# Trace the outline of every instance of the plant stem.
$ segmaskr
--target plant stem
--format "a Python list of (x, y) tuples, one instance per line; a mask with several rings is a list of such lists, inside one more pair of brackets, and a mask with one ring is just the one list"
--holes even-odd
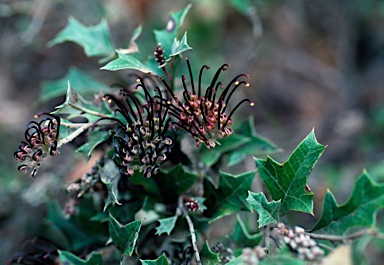
[(94, 124), (92, 123), (85, 123), (75, 131), (66, 137), (60, 140), (58, 144), (58, 148), (59, 147), (72, 141), (73, 140), (83, 132), (89, 128)]
[(319, 234), (315, 234), (307, 232), (306, 234), (310, 236), (311, 238), (316, 239), (334, 241), (339, 241), (344, 243), (349, 241), (366, 235), (370, 235), (375, 236), (380, 238), (384, 237), (375, 229), (364, 229), (349, 235), (343, 236), (331, 235)]
[(188, 224), (189, 230), (191, 237), (191, 241), (193, 249), (195, 253), (196, 264), (198, 265), (202, 265), (200, 257), (198, 250), (196, 236), (194, 226), (192, 221), (190, 217), (183, 204), (183, 200), (182, 197), (179, 197), (179, 203), (178, 208), (183, 214), (186, 219)]
[[(78, 128), (84, 126), (88, 124), (91, 124), (92, 127), (93, 123), (72, 123), (62, 122), (61, 120), (61, 125), (67, 128)], [(116, 122), (106, 122), (104, 123), (101, 122), (97, 123), (97, 126), (106, 126), (116, 124)]]
[(109, 118), (110, 116), (94, 111), (78, 106), (77, 106), (73, 104), (69, 103), (70, 106), (85, 113), (86, 113), (96, 116), (105, 118)]

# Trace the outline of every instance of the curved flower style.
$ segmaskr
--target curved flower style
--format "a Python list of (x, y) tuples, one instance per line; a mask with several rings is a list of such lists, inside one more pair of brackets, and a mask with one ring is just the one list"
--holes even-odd
[(199, 75), (197, 92), (196, 90), (190, 64), (188, 58), (186, 58), (190, 77), (191, 87), (191, 91), (188, 90), (186, 83), (187, 76), (182, 76), (184, 104), (175, 94), (162, 77), (161, 79), (168, 91), (172, 96), (175, 103), (161, 99), (162, 104), (168, 106), (170, 114), (179, 121), (175, 124), (189, 132), (194, 137), (197, 147), (201, 142), (209, 149), (214, 148), (218, 143), (217, 138), (227, 137), (233, 134), (233, 130), (229, 127), (233, 124), (231, 117), (241, 104), (248, 101), (251, 106), (255, 104), (248, 99), (244, 99), (239, 102), (228, 115), (226, 114), (227, 106), (231, 97), (237, 88), (242, 84), (248, 87), (250, 83), (237, 80), (242, 77), (248, 78), (248, 74), (240, 74), (231, 80), (225, 88), (222, 83), (217, 81), (221, 72), (226, 70), (230, 65), (225, 63), (218, 69), (211, 82), (205, 91), (205, 94), (202, 93), (201, 84), (202, 74), (204, 69), (208, 69), (211, 67), (204, 65), (201, 69)]
[[(113, 137), (113, 144), (115, 151), (113, 159), (116, 164), (120, 169), (120, 172), (125, 175), (133, 175), (134, 171), (137, 170), (144, 172), (144, 176), (148, 178), (157, 173), (160, 166), (168, 160), (168, 156), (174, 144), (174, 139), (165, 135), (170, 127), (170, 119), (166, 119), (168, 110), (156, 104), (155, 100), (150, 94), (142, 79), (139, 77), (137, 88), (141, 87), (144, 91), (146, 100), (145, 104), (141, 105), (137, 98), (121, 90), (122, 101), (109, 94), (104, 96), (104, 100), (116, 104), (115, 114), (120, 113), (125, 119), (125, 123), (116, 118), (102, 118), (96, 121), (94, 125), (99, 121), (103, 119), (115, 120), (118, 124)], [(157, 89), (158, 93), (161, 97), (161, 92)]]
[(48, 155), (54, 156), (57, 154), (57, 150), (59, 135), (60, 117), (47, 113), (41, 113), (34, 116), (38, 118), (43, 115), (48, 115), (48, 117), (39, 122), (34, 121), (30, 121), (25, 132), (25, 141), (22, 141), (19, 145), (19, 149), (14, 154), (15, 159), (22, 163), (18, 168), (19, 171), (24, 174), (31, 170), (30, 177), (33, 178), (35, 177), (39, 168), (43, 162), (43, 158)]

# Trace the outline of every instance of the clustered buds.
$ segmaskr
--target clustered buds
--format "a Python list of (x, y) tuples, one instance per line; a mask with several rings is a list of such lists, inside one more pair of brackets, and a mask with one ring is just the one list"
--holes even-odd
[(187, 207), (189, 211), (193, 211), (195, 212), (199, 210), (199, 205), (197, 201), (197, 200), (194, 199), (187, 196), (185, 196), (183, 197), (184, 201), (184, 205)]
[(164, 50), (161, 45), (162, 44), (159, 44), (156, 49), (154, 53), (155, 57), (155, 61), (160, 65), (158, 66), (161, 66), (165, 64)]
[(233, 134), (233, 130), (229, 127), (232, 125), (232, 116), (238, 107), (245, 102), (249, 102), (252, 107), (255, 104), (248, 99), (244, 99), (238, 103), (228, 115), (226, 113), (227, 107), (230, 99), (237, 88), (241, 85), (249, 86), (249, 82), (237, 80), (243, 77), (248, 78), (248, 74), (242, 74), (238, 75), (224, 87), (221, 82), (217, 82), (221, 72), (227, 70), (230, 64), (223, 64), (218, 70), (204, 94), (202, 93), (201, 84), (202, 74), (204, 69), (209, 69), (209, 66), (203, 66), (200, 71), (197, 92), (195, 87), (189, 59), (187, 57), (187, 63), (190, 77), (191, 87), (191, 92), (187, 87), (186, 83), (187, 77), (183, 75), (182, 80), (184, 90), (183, 95), (184, 103), (177, 97), (164, 79), (161, 79), (168, 91), (172, 95), (174, 103), (169, 100), (162, 103), (170, 108), (170, 114), (179, 121), (175, 124), (189, 132), (194, 137), (197, 147), (201, 142), (209, 149), (214, 148), (218, 142), (216, 139), (219, 138), (227, 137)]
[(315, 240), (310, 237), (310, 235), (306, 234), (304, 228), (296, 226), (292, 229), (287, 227), (282, 223), (278, 224), (277, 232), (282, 236), (285, 243), (290, 249), (298, 254), (299, 258), (305, 260), (310, 261), (314, 261), (320, 259), (324, 256), (324, 252), (318, 245)]
[(223, 244), (220, 242), (219, 242), (214, 246), (212, 248), (212, 252), (216, 253), (220, 256), (219, 257), (221, 264), (225, 264), (229, 262), (235, 258), (233, 254), (233, 252), (231, 248), (225, 248)]
[(83, 175), (80, 180), (75, 182), (71, 183), (67, 186), (68, 198), (64, 206), (63, 211), (66, 217), (73, 216), (76, 212), (77, 207), (80, 201), (79, 200), (82, 195), (87, 192), (94, 193), (92, 192), (103, 190), (103, 185), (101, 181), (100, 174), (97, 166), (104, 166), (104, 159), (102, 158), (97, 164), (92, 167), (90, 172)]
[(253, 249), (248, 247), (243, 249), (242, 252), (242, 264), (247, 265), (256, 265), (267, 256), (267, 252), (266, 249), (261, 247), (261, 246), (258, 245), (253, 248)]
[[(114, 102), (116, 106), (115, 113), (119, 113), (125, 118), (125, 123), (116, 118), (102, 118), (95, 122), (95, 124), (102, 119), (108, 119), (116, 121), (118, 125), (112, 140), (115, 151), (113, 159), (119, 168), (121, 173), (125, 175), (132, 176), (135, 170), (139, 170), (140, 172), (144, 172), (144, 176), (148, 178), (158, 173), (159, 167), (168, 160), (169, 154), (174, 144), (174, 139), (166, 135), (170, 125), (170, 120), (166, 118), (167, 110), (161, 106), (158, 106), (146, 87), (142, 79), (139, 78), (137, 87), (142, 87), (145, 93), (146, 103), (141, 105), (137, 98), (121, 90), (120, 92), (121, 100), (109, 94), (103, 98), (110, 103)], [(157, 89), (159, 95), (161, 96), (160, 90)]]
[(48, 115), (49, 117), (44, 119), (40, 122), (32, 121), (29, 123), (25, 132), (25, 141), (22, 141), (19, 145), (19, 149), (14, 154), (15, 159), (23, 164), (18, 167), (19, 171), (24, 174), (31, 170), (30, 177), (33, 178), (35, 177), (39, 168), (43, 162), (43, 158), (48, 155), (55, 156), (57, 153), (57, 149), (59, 136), (60, 118), (57, 116), (46, 113), (42, 113), (35, 116), (37, 118), (43, 115)]

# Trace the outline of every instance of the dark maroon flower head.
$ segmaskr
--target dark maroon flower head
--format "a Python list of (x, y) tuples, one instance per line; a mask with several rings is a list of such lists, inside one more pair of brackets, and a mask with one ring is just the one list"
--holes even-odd
[(188, 209), (189, 211), (193, 211), (195, 212), (199, 210), (199, 205), (197, 201), (197, 200), (190, 198), (186, 196), (184, 196), (184, 204)]
[(155, 57), (155, 61), (160, 65), (158, 66), (163, 66), (165, 64), (164, 49), (163, 49), (161, 44), (159, 44), (156, 49), (154, 53)]
[(255, 104), (248, 99), (243, 99), (235, 106), (229, 114), (227, 114), (227, 106), (233, 94), (241, 84), (249, 87), (249, 83), (239, 79), (250, 77), (246, 74), (240, 74), (235, 77), (225, 86), (218, 80), (220, 73), (226, 70), (230, 65), (225, 63), (218, 69), (211, 82), (204, 92), (202, 90), (202, 74), (204, 69), (209, 69), (210, 67), (205, 65), (200, 70), (197, 89), (195, 85), (188, 57), (187, 62), (190, 77), (191, 89), (188, 89), (186, 83), (187, 77), (182, 75), (183, 91), (183, 101), (176, 96), (164, 79), (161, 79), (168, 91), (172, 96), (173, 100), (166, 101), (164, 100), (161, 101), (164, 106), (168, 106), (170, 114), (179, 121), (175, 124), (189, 132), (194, 138), (198, 146), (201, 142), (208, 148), (214, 148), (218, 143), (217, 139), (230, 136), (234, 131), (230, 128), (232, 124), (232, 116), (241, 104), (248, 102), (252, 106)]
[[(114, 132), (113, 140), (113, 144), (115, 151), (113, 159), (119, 168), (122, 174), (131, 176), (136, 169), (143, 173), (145, 177), (150, 177), (158, 172), (159, 167), (168, 160), (169, 154), (174, 144), (174, 140), (167, 134), (170, 128), (170, 119), (166, 117), (168, 109), (158, 105), (147, 89), (142, 79), (138, 78), (138, 84), (136, 88), (140, 87), (144, 90), (146, 102), (142, 105), (136, 97), (123, 91), (120, 91), (120, 99), (108, 94), (103, 98), (110, 103), (114, 103), (116, 107), (115, 114), (120, 113), (125, 120), (114, 118), (102, 118), (95, 122), (95, 124), (102, 119), (108, 119), (116, 121), (118, 125)], [(156, 88), (159, 97), (161, 97), (160, 89)]]
[(57, 149), (59, 137), (60, 117), (47, 113), (41, 113), (34, 116), (37, 118), (43, 115), (50, 116), (38, 122), (34, 121), (30, 121), (25, 132), (25, 141), (22, 141), (19, 145), (19, 149), (13, 154), (16, 160), (22, 163), (18, 168), (19, 171), (24, 174), (30, 171), (30, 177), (33, 178), (35, 177), (39, 168), (43, 162), (43, 158), (48, 155), (55, 156), (57, 153)]

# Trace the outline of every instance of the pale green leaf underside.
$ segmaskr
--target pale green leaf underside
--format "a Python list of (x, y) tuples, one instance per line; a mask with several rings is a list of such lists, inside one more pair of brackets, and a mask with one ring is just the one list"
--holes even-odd
[(52, 81), (48, 81), (43, 83), (42, 88), (39, 99), (39, 103), (43, 103), (56, 97), (60, 96), (65, 95), (67, 91), (68, 81), (72, 84), (74, 91), (83, 95), (93, 95), (102, 92), (106, 92), (111, 90), (108, 86), (98, 81), (81, 70), (75, 67), (70, 67), (66, 75), (61, 79)]
[(83, 47), (85, 53), (88, 57), (97, 56), (110, 56), (115, 53), (115, 49), (112, 44), (109, 32), (109, 28), (107, 23), (104, 19), (97, 25), (87, 27), (80, 23), (79, 21), (72, 17), (70, 17), (67, 26), (60, 32), (56, 35), (54, 39), (49, 42), (49, 47), (63, 42), (68, 41), (74, 42)]
[(118, 58), (110, 62), (106, 65), (101, 68), (103, 70), (117, 71), (118, 70), (128, 69), (137, 70), (145, 73), (149, 73), (156, 74), (156, 72), (140, 61), (136, 58), (131, 55), (127, 54), (124, 54), (117, 50)]
[(96, 252), (92, 252), (90, 257), (86, 260), (81, 259), (75, 255), (70, 252), (61, 250), (58, 250), (59, 256), (59, 258), (61, 262), (61, 264), (74, 265), (104, 265), (102, 253)]
[(167, 235), (171, 235), (170, 234), (174, 228), (175, 225), (177, 220), (177, 216), (172, 216), (172, 217), (160, 219), (158, 220), (160, 223), (160, 225), (155, 229), (157, 230), (155, 234), (158, 235), (162, 235), (160, 234), (166, 233)]
[(258, 218), (259, 226), (260, 228), (269, 224), (277, 223), (279, 219), (279, 217), (280, 201), (276, 201), (268, 202), (267, 199), (263, 193), (254, 193), (249, 191), (248, 194), (247, 200), (250, 205), (254, 208), (259, 215), (259, 220)]
[(143, 265), (169, 265), (168, 261), (165, 255), (164, 254), (162, 255), (155, 260), (140, 260), (142, 264)]
[(180, 28), (183, 23), (185, 17), (191, 7), (191, 3), (187, 7), (182, 10), (178, 12), (171, 12), (166, 28), (162, 30), (155, 30), (154, 32), (156, 41), (161, 44), (163, 49), (164, 49), (164, 55), (167, 60), (168, 60), (170, 56), (173, 52), (172, 50), (174, 43), (176, 37), (177, 39), (177, 35)]

